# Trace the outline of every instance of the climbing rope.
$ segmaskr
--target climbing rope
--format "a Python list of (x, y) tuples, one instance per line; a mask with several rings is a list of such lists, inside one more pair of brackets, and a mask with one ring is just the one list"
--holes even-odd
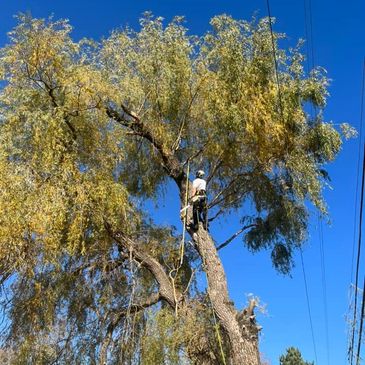
[(209, 293), (208, 292), (208, 296), (211, 308), (213, 314), (214, 326), (216, 334), (222, 359), (224, 365), (227, 365), (226, 361), (223, 347), (223, 343), (222, 338), (220, 332), (219, 324), (217, 320), (213, 306)]
[[(227, 365), (227, 364), (223, 347), (223, 343), (222, 338), (220, 332), (219, 324), (217, 320), (212, 301), (208, 290), (207, 289), (207, 293), (209, 301), (210, 306), (212, 311), (214, 324), (214, 328), (215, 330), (221, 356), (223, 363), (223, 365)], [(207, 273), (206, 275), (207, 285), (209, 290), (209, 281)], [(204, 257), (202, 255), (203, 265), (206, 266)]]
[[(179, 248), (179, 259), (177, 267), (172, 269), (169, 273), (169, 277), (171, 281), (173, 289), (173, 293), (175, 302), (175, 315), (177, 318), (178, 314), (178, 302), (176, 293), (176, 289), (175, 280), (181, 267), (183, 263), (185, 248), (186, 227), (187, 219), (187, 211), (184, 212), (183, 223), (183, 228), (182, 237)], [(186, 207), (188, 204), (189, 182), (190, 164), (189, 158), (187, 162), (186, 183), (185, 201), (184, 203)]]
[[(188, 213), (187, 215), (187, 209), (182, 213), (184, 214), (183, 219), (183, 226), (182, 237), (179, 250), (180, 254), (179, 265), (177, 268), (170, 271), (169, 276), (171, 280), (173, 288), (175, 303), (175, 315), (178, 316), (178, 305), (176, 296), (175, 281), (177, 274), (183, 263), (185, 248), (186, 231), (187, 219)], [(223, 364), (223, 365), (227, 365), (227, 364), (223, 347), (223, 343), (218, 322), (210, 296), (208, 291), (209, 301), (213, 316), (214, 326)], [(189, 158), (187, 162), (186, 182), (186, 186), (184, 207), (188, 207), (189, 186), (190, 163)], [(176, 272), (175, 276), (172, 276), (173, 272)], [(209, 286), (209, 282), (207, 277), (208, 288)]]
[[(187, 211), (184, 212), (183, 226), (182, 239), (180, 245), (180, 267), (182, 266), (185, 248), (186, 225), (187, 221)], [(190, 164), (190, 162), (188, 158), (187, 164), (186, 183), (185, 201), (184, 204), (185, 208), (188, 204), (189, 184)]]

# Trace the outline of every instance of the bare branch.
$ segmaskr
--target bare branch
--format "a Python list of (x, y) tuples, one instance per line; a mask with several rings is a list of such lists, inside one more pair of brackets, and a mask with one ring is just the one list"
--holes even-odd
[(202, 153), (209, 142), (211, 140), (208, 140), (208, 141), (204, 143), (202, 147), (192, 155), (188, 157), (184, 163), (183, 162), (183, 166), (184, 166), (190, 161), (194, 160), (196, 158)]
[(223, 248), (229, 244), (231, 242), (244, 231), (249, 228), (256, 226), (256, 224), (251, 224), (243, 227), (238, 231), (234, 234), (228, 239), (217, 247), (217, 250), (219, 250)]
[(233, 178), (218, 194), (214, 197), (208, 207), (208, 208), (212, 208), (214, 206), (218, 204), (227, 198), (227, 196), (232, 195), (232, 194), (225, 195), (222, 199), (218, 201), (218, 198), (223, 195), (232, 188), (232, 186), (236, 183), (242, 178), (249, 175), (247, 174), (249, 173), (242, 173)]
[(210, 222), (214, 221), (217, 217), (224, 213), (225, 210), (221, 208), (214, 216), (208, 219), (209, 223)]
[[(42, 79), (37, 80), (29, 76), (35, 83), (41, 82), (44, 86), (44, 87), (48, 94), (51, 100), (52, 105), (54, 108), (58, 108), (59, 106), (57, 102), (56, 97), (54, 94), (54, 90), (58, 88), (58, 87), (53, 86), (55, 87), (50, 86), (47, 82)], [(71, 132), (73, 140), (76, 140), (77, 136), (76, 130), (75, 129), (71, 122), (70, 123), (69, 116), (65, 113), (64, 120), (64, 121), (68, 127)]]
[(215, 174), (222, 165), (223, 164), (223, 160), (221, 158), (222, 152), (214, 165), (211, 169), (210, 173), (206, 180), (207, 182), (208, 185), (209, 183), (214, 176)]

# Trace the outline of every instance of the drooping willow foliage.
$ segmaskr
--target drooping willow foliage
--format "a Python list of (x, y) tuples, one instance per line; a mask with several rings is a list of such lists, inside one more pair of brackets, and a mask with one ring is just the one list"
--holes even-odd
[[(147, 199), (160, 200), (169, 178), (159, 152), (151, 142), (155, 138), (162, 140), (164, 153), (175, 153), (182, 166), (189, 160), (191, 170), (203, 167), (209, 174), (210, 216), (219, 218), (235, 210), (250, 227), (243, 239), (249, 250), (269, 249), (275, 268), (287, 274), (292, 266), (291, 252), (305, 240), (308, 220), (306, 200), (325, 213), (322, 190), (327, 178), (325, 163), (334, 160), (341, 147), (341, 134), (320, 115), (312, 119), (304, 109), (308, 103), (322, 109), (326, 103), (328, 80), (323, 70), (317, 69), (305, 74), (300, 46), (288, 51), (276, 48), (279, 84), (277, 84), (268, 18), (246, 22), (223, 15), (211, 19), (211, 29), (202, 37), (190, 36), (179, 16), (164, 27), (162, 20), (147, 14), (141, 21), (141, 30), (126, 29), (115, 31), (103, 41), (82, 40), (76, 43), (71, 36), (72, 29), (67, 21), (42, 20), (20, 15), (18, 25), (9, 35), (9, 44), (0, 50), (0, 77), (3, 85), (0, 92), (0, 271), (3, 285), (3, 306), (8, 316), (5, 349), (15, 364), (95, 364), (104, 360), (111, 364), (200, 364), (206, 358), (222, 363), (210, 307), (205, 294), (196, 287), (193, 272), (201, 267), (193, 246), (187, 246), (185, 259), (175, 283), (178, 289), (186, 292), (188, 312), (177, 317), (167, 303), (150, 300), (158, 288), (151, 273), (120, 248), (107, 229), (119, 231), (131, 238), (170, 273), (179, 258), (180, 237), (171, 226), (158, 226), (152, 222), (153, 212), (143, 210), (139, 201)], [(126, 108), (139, 116), (154, 134), (149, 140), (113, 120), (107, 112), (109, 107)], [(245, 202), (252, 202), (253, 209), (248, 215), (241, 209)], [(275, 46), (284, 35), (275, 34)]]

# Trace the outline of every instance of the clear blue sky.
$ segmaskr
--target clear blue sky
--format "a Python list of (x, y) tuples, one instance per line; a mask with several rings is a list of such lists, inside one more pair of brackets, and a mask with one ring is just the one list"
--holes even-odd
[[(318, 227), (315, 212), (312, 221), (309, 240), (305, 247), (304, 256), (318, 359), (318, 365), (342, 365), (346, 363), (347, 340), (345, 318), (347, 312), (352, 258), (356, 173), (359, 138), (346, 143), (338, 160), (329, 167), (332, 180), (332, 190), (328, 189), (325, 194), (330, 209), (331, 225), (324, 227), (324, 242), (329, 328), (329, 362), (327, 356)], [(186, 0), (182, 1), (172, 0), (107, 0), (101, 1), (87, 0), (28, 0), (0, 0), (0, 47), (7, 42), (6, 33), (16, 24), (13, 15), (19, 12), (31, 11), (34, 17), (46, 17), (53, 13), (56, 18), (68, 18), (73, 26), (75, 39), (90, 37), (97, 39), (108, 35), (111, 30), (121, 26), (138, 27), (138, 19), (143, 12), (148, 10), (169, 20), (175, 15), (185, 15), (191, 33), (201, 34), (209, 28), (209, 19), (216, 14), (227, 13), (235, 17), (248, 19), (256, 10), (260, 16), (267, 16), (266, 0), (237, 1), (229, 0)], [(243, 307), (246, 293), (258, 295), (267, 306), (268, 315), (258, 317), (264, 329), (261, 338), (261, 350), (271, 364), (278, 364), (278, 359), (288, 346), (298, 346), (306, 360), (315, 360), (306, 302), (300, 256), (296, 256), (296, 265), (291, 278), (278, 275), (271, 266), (268, 253), (263, 252), (254, 256), (249, 253), (238, 239), (222, 251), (221, 255), (227, 272), (231, 296), (238, 307)], [(326, 68), (332, 81), (328, 105), (325, 111), (326, 120), (331, 120), (335, 123), (346, 121), (358, 128), (360, 116), (360, 101), (362, 64), (365, 53), (364, 1), (356, 0), (341, 2), (312, 0), (313, 32), (315, 63)], [(304, 0), (270, 0), (271, 12), (278, 20), (273, 29), (287, 33), (290, 42), (294, 43), (300, 37), (305, 38)], [(178, 206), (170, 202), (165, 202), (156, 214), (157, 221), (178, 224)], [(211, 227), (218, 241), (222, 241), (235, 231), (226, 232), (226, 225)], [(365, 269), (365, 260), (363, 255), (360, 279), (361, 284)], [(172, 211), (176, 213), (171, 221)]]

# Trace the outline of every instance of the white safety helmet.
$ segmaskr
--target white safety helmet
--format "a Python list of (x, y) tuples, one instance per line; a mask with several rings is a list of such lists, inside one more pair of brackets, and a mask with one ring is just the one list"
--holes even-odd
[(202, 178), (205, 174), (206, 173), (202, 170), (198, 170), (196, 173), (196, 177), (198, 178)]

